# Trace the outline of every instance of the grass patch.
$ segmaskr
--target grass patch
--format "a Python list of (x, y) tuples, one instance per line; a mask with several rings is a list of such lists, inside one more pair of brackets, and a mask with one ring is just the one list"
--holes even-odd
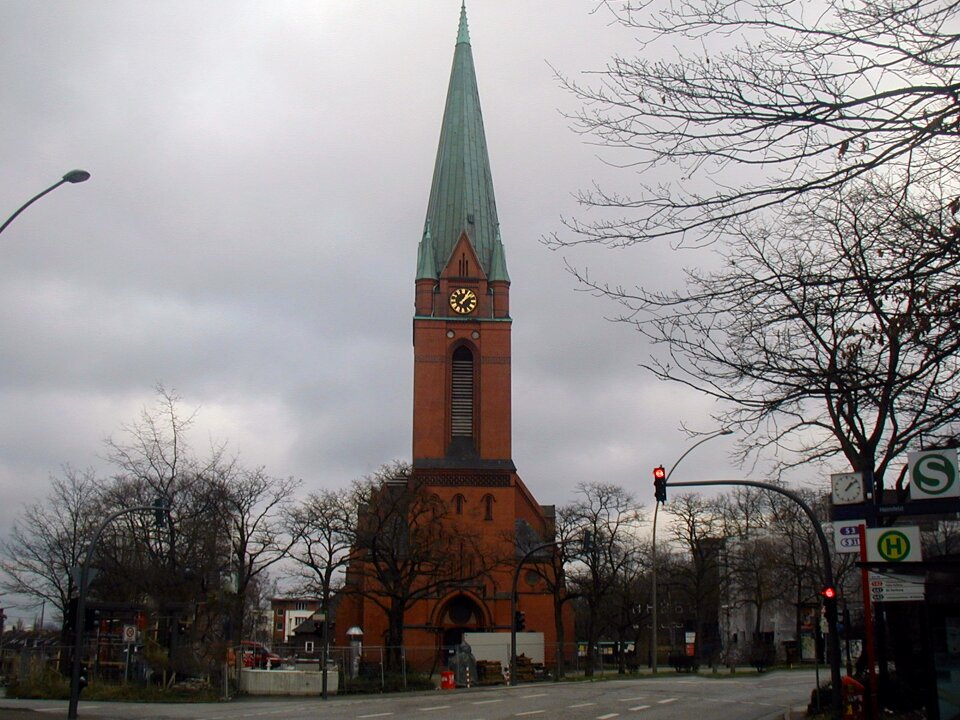
[[(112, 685), (94, 682), (80, 692), (82, 700), (158, 703), (215, 702), (219, 699), (215, 692), (208, 687), (194, 688), (183, 688), (177, 687), (169, 689), (151, 685), (131, 684)], [(7, 698), (68, 700), (70, 695), (70, 680), (53, 670), (47, 670), (42, 673), (37, 673), (26, 679), (15, 678), (6, 689)]]
[(423, 674), (407, 673), (405, 685), (402, 674), (386, 674), (381, 682), (380, 677), (368, 678), (356, 678), (348, 681), (338, 690), (339, 694), (371, 694), (433, 690), (436, 686), (428, 675)]

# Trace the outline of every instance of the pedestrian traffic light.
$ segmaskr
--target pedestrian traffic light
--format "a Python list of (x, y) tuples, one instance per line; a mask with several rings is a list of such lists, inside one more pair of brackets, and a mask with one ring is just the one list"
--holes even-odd
[(666, 473), (664, 467), (661, 465), (653, 469), (655, 492), (655, 498), (658, 503), (666, 503)]
[(80, 672), (78, 680), (78, 692), (83, 690), (88, 684), (88, 666), (84, 664), (80, 666)]
[(827, 586), (822, 589), (820, 593), (824, 600), (828, 601), (832, 601), (837, 599), (837, 593), (836, 589), (832, 586)]
[(516, 611), (514, 618), (514, 629), (517, 631), (521, 631), (525, 630), (525, 612), (521, 611)]

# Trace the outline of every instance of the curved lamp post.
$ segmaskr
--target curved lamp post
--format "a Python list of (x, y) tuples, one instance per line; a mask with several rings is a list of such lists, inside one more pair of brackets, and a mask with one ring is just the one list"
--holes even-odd
[[(658, 500), (655, 504), (652, 532), (651, 557), (651, 618), (652, 622), (651, 635), (651, 670), (653, 674), (657, 673), (658, 626), (657, 603), (657, 567), (656, 544), (656, 533), (658, 513), (660, 503)], [(732, 430), (724, 428), (702, 438), (685, 451), (672, 465), (664, 480), (664, 485), (668, 482), (674, 471), (683, 459), (701, 444), (718, 437), (733, 434)]]
[(33, 197), (24, 204), (7, 219), (0, 228), (0, 233), (24, 210), (37, 200), (65, 183), (70, 183), (74, 184), (84, 182), (90, 178), (90, 173), (84, 170), (76, 169), (67, 173), (57, 182)]

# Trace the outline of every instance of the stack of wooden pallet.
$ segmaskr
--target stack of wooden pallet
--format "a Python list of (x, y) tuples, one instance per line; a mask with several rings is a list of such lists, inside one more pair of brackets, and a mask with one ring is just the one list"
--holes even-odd
[(537, 679), (533, 661), (524, 654), (517, 655), (516, 662), (517, 682), (530, 682)]
[(478, 660), (476, 664), (477, 666), (478, 683), (481, 685), (488, 685), (501, 684), (505, 682), (502, 667), (500, 661), (488, 661)]

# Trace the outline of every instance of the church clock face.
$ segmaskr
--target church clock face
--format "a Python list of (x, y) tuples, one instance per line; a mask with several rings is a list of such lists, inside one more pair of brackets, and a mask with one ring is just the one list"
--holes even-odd
[(456, 313), (465, 315), (471, 313), (477, 306), (477, 295), (472, 289), (466, 288), (459, 288), (452, 291), (449, 301), (451, 309)]

